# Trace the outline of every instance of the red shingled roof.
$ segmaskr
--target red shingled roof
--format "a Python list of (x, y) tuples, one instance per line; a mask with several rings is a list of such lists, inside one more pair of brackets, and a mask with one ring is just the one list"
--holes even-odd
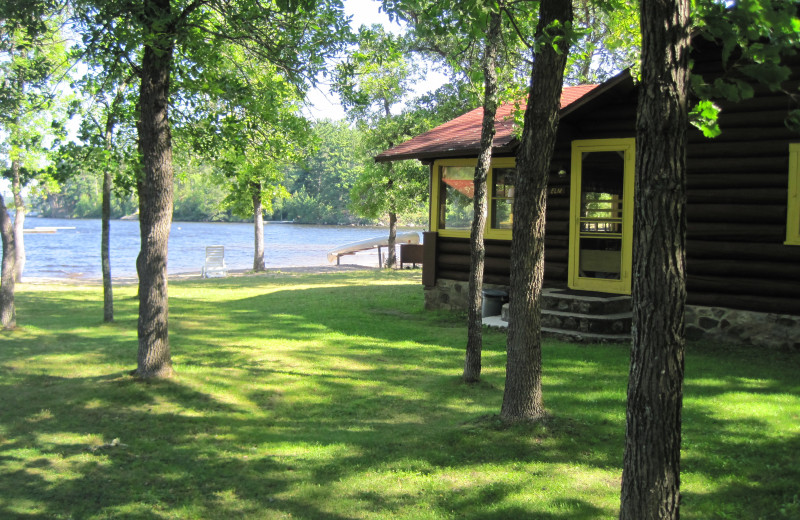
[[(428, 159), (440, 157), (451, 157), (461, 155), (477, 154), (479, 150), (483, 111), (482, 107), (466, 113), (427, 132), (417, 136), (376, 156), (376, 162), (385, 162), (406, 159)], [(514, 123), (513, 118), (514, 104), (509, 104), (498, 107), (496, 118), (496, 132), (493, 144), (495, 153), (507, 151), (513, 140)], [(598, 85), (583, 85), (571, 87), (563, 87), (561, 101), (562, 110), (594, 89)]]

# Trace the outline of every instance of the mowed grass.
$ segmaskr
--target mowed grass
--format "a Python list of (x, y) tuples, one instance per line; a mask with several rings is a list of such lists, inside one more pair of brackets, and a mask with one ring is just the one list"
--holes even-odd
[[(611, 518), (617, 516), (624, 441), (628, 346), (579, 346), (548, 341), (544, 347), (544, 397), (551, 416), (540, 424), (505, 427), (497, 420), (504, 384), (505, 334), (485, 332), (483, 382), (470, 387), (460, 382), (466, 333), (463, 315), (424, 311), (418, 271), (258, 276), (170, 283), (170, 337), (177, 377), (152, 383), (137, 382), (128, 375), (136, 361), (136, 286), (115, 289), (117, 322), (103, 325), (101, 287), (21, 285), (17, 293), (19, 330), (0, 334), (0, 518), (102, 519), (233, 518), (580, 519)], [(799, 355), (689, 344), (686, 363), (682, 518), (800, 519), (800, 364)]]

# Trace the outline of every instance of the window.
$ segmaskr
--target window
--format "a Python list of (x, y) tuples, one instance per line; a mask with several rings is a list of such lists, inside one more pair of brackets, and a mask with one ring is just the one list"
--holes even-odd
[(491, 193), (491, 220), (490, 225), (492, 229), (511, 229), (513, 221), (512, 215), (513, 207), (514, 181), (517, 171), (513, 168), (495, 168), (493, 178)]
[(788, 192), (787, 214), (786, 245), (800, 245), (800, 143), (789, 144), (789, 169)]
[[(431, 229), (445, 236), (469, 236), (473, 217), (474, 181), (474, 171), (477, 159), (436, 160), (434, 167), (434, 174), (431, 222)], [(494, 158), (487, 177), (488, 199), (488, 213), (489, 217), (485, 231), (485, 238), (510, 239), (513, 220), (512, 210), (513, 206), (514, 178), (516, 174), (514, 158)]]
[(439, 220), (439, 228), (457, 230), (470, 229), (473, 217), (474, 178), (474, 167), (468, 166), (442, 166), (441, 171), (441, 192), (442, 201)]

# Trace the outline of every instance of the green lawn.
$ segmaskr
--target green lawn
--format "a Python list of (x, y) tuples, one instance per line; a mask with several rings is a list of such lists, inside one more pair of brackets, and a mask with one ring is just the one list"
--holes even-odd
[[(116, 324), (103, 325), (101, 287), (21, 285), (18, 289), (18, 330), (0, 334), (0, 518), (147, 519), (313, 518), (502, 519), (577, 519), (612, 518), (617, 515), (623, 448), (628, 349), (622, 345), (584, 346), (547, 342), (544, 348), (544, 395), (551, 417), (541, 424), (504, 428), (497, 419), (503, 393), (505, 335), (494, 331), (485, 334), (483, 383), (469, 387), (460, 382), (466, 334), (463, 316), (424, 311), (418, 271), (299, 275), (272, 275), (171, 283), (170, 323), (175, 379), (150, 383), (135, 382), (127, 374), (136, 366), (136, 286), (116, 287)], [(800, 355), (689, 344), (686, 363), (682, 518), (800, 519)]]

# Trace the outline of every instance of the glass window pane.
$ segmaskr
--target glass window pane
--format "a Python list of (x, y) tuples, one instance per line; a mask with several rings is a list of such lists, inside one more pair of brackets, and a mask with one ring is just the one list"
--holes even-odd
[(517, 171), (513, 168), (495, 168), (493, 171), (493, 185), (491, 191), (491, 227), (494, 229), (511, 229), (513, 222), (513, 211), (514, 181)]
[(473, 217), (474, 177), (474, 167), (466, 166), (443, 166), (442, 171), (442, 181), (440, 194), (441, 202), (440, 206), (439, 229), (470, 229)]

